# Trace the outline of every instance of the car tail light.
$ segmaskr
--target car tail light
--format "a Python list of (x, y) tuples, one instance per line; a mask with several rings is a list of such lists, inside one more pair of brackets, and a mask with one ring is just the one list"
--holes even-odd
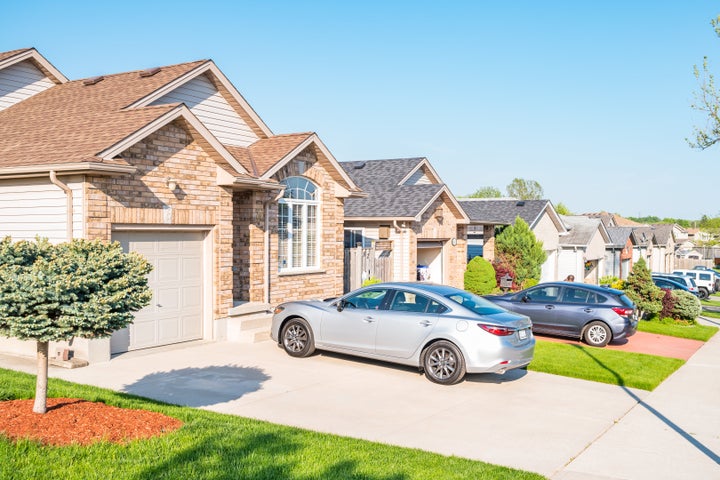
[(612, 307), (612, 310), (616, 313), (621, 316), (632, 316), (634, 311), (632, 308), (614, 307)]
[(507, 336), (515, 334), (516, 329), (509, 327), (496, 326), (492, 325), (478, 324), (479, 327), (488, 332), (494, 335), (499, 336)]

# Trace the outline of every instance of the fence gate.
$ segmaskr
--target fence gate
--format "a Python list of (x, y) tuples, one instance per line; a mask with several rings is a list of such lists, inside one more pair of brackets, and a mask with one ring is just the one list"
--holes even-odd
[(364, 281), (372, 277), (378, 278), (382, 281), (392, 281), (392, 250), (380, 250), (372, 247), (368, 248), (360, 247), (354, 248), (346, 248), (344, 258), (344, 280), (343, 284), (344, 292), (350, 291), (360, 287)]

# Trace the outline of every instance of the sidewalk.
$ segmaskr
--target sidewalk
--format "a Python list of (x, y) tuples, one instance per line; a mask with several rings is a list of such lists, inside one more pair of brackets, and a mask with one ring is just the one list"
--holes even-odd
[[(51, 367), (50, 376), (99, 386), (165, 401), (320, 431), (470, 458), (537, 472), (555, 480), (626, 479), (720, 479), (720, 338), (718, 334), (654, 392), (643, 391), (527, 371), (512, 371), (505, 375), (469, 375), (463, 383), (449, 388), (433, 384), (410, 368), (323, 353), (304, 359), (291, 358), (270, 341), (252, 345), (200, 342), (126, 354), (107, 362), (73, 370)], [(0, 367), (34, 372), (34, 361), (0, 356)]]

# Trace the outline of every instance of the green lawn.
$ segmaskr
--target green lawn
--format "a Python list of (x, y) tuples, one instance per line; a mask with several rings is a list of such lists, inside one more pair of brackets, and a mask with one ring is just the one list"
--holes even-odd
[(537, 340), (534, 359), (528, 368), (529, 370), (606, 383), (652, 391), (666, 378), (685, 363), (683, 360), (644, 354), (590, 347), (582, 345), (568, 344)]
[[(702, 341), (707, 341), (718, 331), (718, 327), (703, 325), (684, 325), (677, 323), (664, 323), (654, 320), (641, 320), (638, 324), (638, 331), (671, 336)], [(707, 312), (703, 312), (703, 316), (710, 316)], [(720, 319), (720, 315), (716, 314)]]
[[(88, 446), (47, 447), (30, 441), (11, 442), (0, 434), (0, 479), (132, 479), (136, 480), (173, 479), (191, 480), (278, 479), (303, 480), (322, 479), (386, 480), (435, 479), (543, 479), (540, 475), (470, 460), (325, 434), (191, 408), (174, 406), (98, 388), (50, 379), (49, 394), (53, 397), (71, 397), (103, 402), (120, 407), (152, 410), (180, 419), (185, 423), (181, 429), (161, 437), (147, 440), (134, 441), (126, 445), (99, 443)], [(34, 377), (26, 374), (0, 369), (0, 400), (33, 397)]]
[[(711, 306), (720, 307), (720, 301), (716, 300), (702, 300), (701, 303), (704, 306)], [(709, 298), (718, 298), (716, 297), (712, 297), (712, 296)]]

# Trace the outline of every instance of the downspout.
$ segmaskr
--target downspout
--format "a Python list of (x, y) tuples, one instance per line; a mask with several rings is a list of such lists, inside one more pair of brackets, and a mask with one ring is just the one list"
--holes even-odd
[(71, 189), (64, 183), (58, 179), (55, 170), (50, 170), (49, 175), (50, 181), (65, 192), (66, 196), (66, 204), (67, 216), (66, 231), (67, 241), (72, 241), (73, 237), (73, 194)]
[(270, 303), (270, 294), (271, 284), (270, 271), (271, 267), (270, 224), (270, 205), (280, 200), (284, 194), (284, 189), (282, 189), (274, 198), (263, 202), (264, 214), (264, 270), (263, 274), (264, 288), (263, 303), (268, 304)]

